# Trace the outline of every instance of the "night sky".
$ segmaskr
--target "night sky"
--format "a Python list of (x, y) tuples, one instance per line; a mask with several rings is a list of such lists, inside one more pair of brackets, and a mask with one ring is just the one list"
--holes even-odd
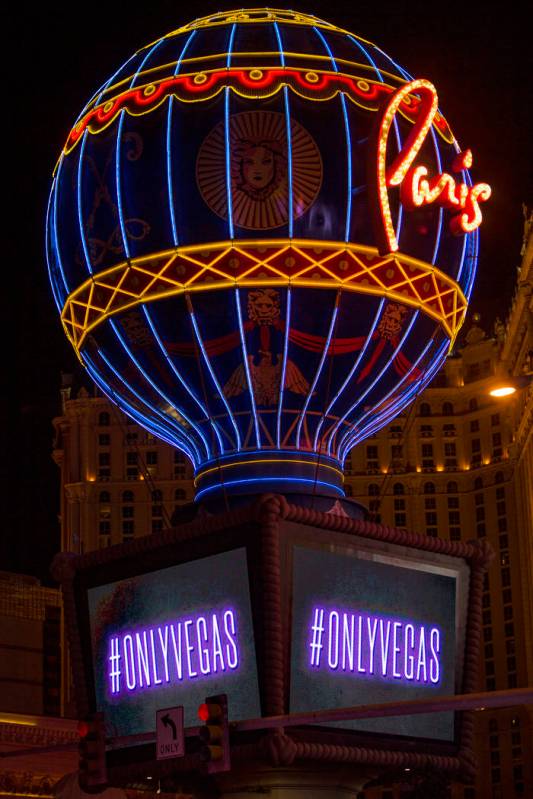
[[(5, 125), (3, 235), (9, 246), (2, 265), (6, 286), (7, 324), (4, 331), (4, 353), (2, 419), (5, 447), (2, 462), (3, 518), (0, 539), (0, 568), (34, 574), (50, 582), (47, 565), (59, 547), (58, 505), (60, 473), (51, 458), (53, 432), (51, 420), (59, 411), (60, 371), (72, 371), (76, 362), (62, 331), (48, 285), (44, 251), (44, 218), (52, 170), (73, 120), (97, 87), (136, 50), (194, 17), (234, 6), (210, 2), (195, 5), (155, 0), (143, 7), (110, 1), (85, 4), (39, 4), (36, 9), (14, 11), (3, 36), (3, 100)], [(471, 147), (474, 155), (473, 178), (489, 182), (494, 190), (490, 202), (482, 207), (481, 252), (471, 310), (480, 312), (488, 330), (497, 314), (505, 318), (516, 279), (523, 229), (522, 202), (532, 203), (531, 160), (532, 123), (530, 79), (532, 63), (528, 21), (515, 3), (500, 4), (498, 11), (481, 2), (317, 2), (310, 0), (292, 7), (318, 15), (377, 44), (415, 76), (429, 78), (437, 87), (440, 103), (462, 148)]]

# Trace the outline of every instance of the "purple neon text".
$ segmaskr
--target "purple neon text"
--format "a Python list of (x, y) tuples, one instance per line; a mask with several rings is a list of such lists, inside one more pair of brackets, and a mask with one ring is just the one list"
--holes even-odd
[(400, 620), (337, 609), (332, 609), (316, 606), (312, 612), (309, 644), (310, 666), (314, 669), (326, 668), (330, 671), (384, 679), (399, 680), (422, 684), (437, 684), (441, 676), (441, 633), (438, 627)]
[(124, 692), (129, 693), (202, 677), (238, 669), (240, 662), (236, 613), (231, 608), (187, 618), (175, 621), (137, 629), (110, 636), (108, 640), (108, 674), (110, 693), (114, 696)]

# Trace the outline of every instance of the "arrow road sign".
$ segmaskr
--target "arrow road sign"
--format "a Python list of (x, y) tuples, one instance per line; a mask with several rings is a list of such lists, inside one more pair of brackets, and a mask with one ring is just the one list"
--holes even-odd
[(183, 706), (173, 707), (174, 708), (161, 709), (156, 712), (156, 746), (157, 760), (161, 760), (173, 758), (183, 757), (185, 753), (184, 718), (184, 710)]

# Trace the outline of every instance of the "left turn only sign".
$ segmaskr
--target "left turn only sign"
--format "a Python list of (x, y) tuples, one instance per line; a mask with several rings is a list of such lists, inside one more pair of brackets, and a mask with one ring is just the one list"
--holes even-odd
[(176, 707), (158, 710), (156, 713), (156, 742), (157, 760), (181, 757), (185, 755), (184, 716), (184, 710), (183, 706)]

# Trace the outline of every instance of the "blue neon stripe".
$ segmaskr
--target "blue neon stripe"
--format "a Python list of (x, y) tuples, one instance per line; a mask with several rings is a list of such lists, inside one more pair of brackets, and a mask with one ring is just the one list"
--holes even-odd
[[(399, 343), (385, 365), (365, 391), (361, 394), (357, 400), (344, 415), (340, 421), (341, 424), (365, 398), (370, 393), (386, 371), (387, 371), (396, 356), (401, 349), (413, 326), (419, 314), (418, 309), (413, 315), (411, 320)], [(337, 451), (340, 452), (343, 448), (344, 441), (351, 434), (349, 429), (343, 436), (337, 447)]]
[[(370, 330), (367, 336), (363, 347), (360, 351), (349, 373), (335, 396), (332, 400), (322, 416), (316, 431), (314, 443), (314, 450), (317, 451), (318, 447), (318, 438), (323, 425), (327, 417), (337, 401), (351, 380), (365, 354), (367, 348), (371, 340), (381, 315), (386, 299), (382, 297)], [(329, 439), (328, 455), (331, 449), (331, 439), (335, 432), (335, 427)]]
[(261, 441), (254, 392), (250, 374), (246, 344), (242, 319), (242, 314), (239, 289), (235, 287), (235, 300), (237, 312), (243, 359), (244, 366), (250, 399), (256, 439), (257, 446), (261, 448)]
[[(158, 386), (151, 378), (146, 371), (135, 357), (131, 349), (123, 337), (113, 319), (109, 319), (110, 325), (124, 350), (141, 375), (151, 386), (154, 390), (170, 407), (175, 409), (185, 420), (198, 434), (204, 443), (207, 457), (209, 457), (209, 448), (207, 442), (199, 429), (196, 425), (181, 408), (177, 407), (174, 401), (169, 398)], [(195, 446), (193, 442), (191, 438), (191, 445)]]
[(224, 102), (224, 122), (225, 144), (225, 159), (226, 181), (227, 208), (228, 212), (228, 219), (229, 239), (234, 240), (234, 234), (232, 200), (231, 173), (231, 156), (230, 141), (229, 118), (229, 95), (230, 89), (226, 87)]
[[(283, 90), (287, 148), (288, 169), (287, 173), (288, 183), (288, 228), (289, 238), (293, 238), (294, 216), (293, 178), (292, 134), (290, 116), (290, 105), (288, 88), (285, 86)], [(277, 40), (281, 66), (285, 67), (285, 59), (280, 31), (277, 22), (273, 23)]]
[[(340, 97), (343, 113), (345, 130), (346, 144), (347, 172), (347, 193), (346, 208), (345, 241), (349, 241), (352, 200), (352, 163), (351, 140), (351, 133), (345, 95), (341, 91)], [(330, 47), (326, 39), (319, 28), (312, 28), (321, 40), (328, 54), (335, 72), (338, 72), (338, 67)]]
[(105, 81), (84, 106), (82, 110), (76, 119), (76, 123), (84, 116), (94, 100), (96, 105), (112, 82), (125, 66), (137, 56), (139, 51), (137, 51), (130, 56), (112, 75), (109, 79)]
[(115, 176), (117, 199), (117, 207), (119, 215), (119, 220), (124, 251), (126, 259), (130, 260), (130, 252), (127, 240), (127, 235), (123, 213), (122, 205), (121, 184), (120, 153), (120, 148), (125, 111), (123, 110), (120, 115), (116, 143)]
[(285, 66), (285, 59), (282, 42), (280, 31), (277, 22), (274, 22), (273, 25), (275, 32), (277, 40), (280, 58), (280, 62), (283, 67)]
[(133, 88), (135, 85), (138, 77), (140, 76), (145, 65), (153, 53), (167, 38), (163, 37), (154, 44), (149, 50), (141, 62), (139, 66), (134, 74), (130, 83), (130, 88)]
[(217, 379), (202, 341), (194, 312), (191, 305), (189, 312), (195, 335), (202, 354), (203, 359), (206, 365), (216, 390), (227, 411), (231, 423), (235, 432), (236, 438), (236, 449), (241, 450), (241, 440), (239, 430), (229, 404)]
[(322, 370), (328, 352), (338, 313), (339, 305), (339, 297), (337, 296), (330, 324), (326, 341), (319, 365), (312, 384), (305, 401), (303, 409), (302, 409), (297, 427), (296, 440), (296, 448), (299, 450), (300, 446), (301, 430), (307, 410)]
[[(381, 83), (386, 83), (379, 69), (369, 53), (366, 49), (353, 35), (349, 34), (348, 37), (361, 51), (373, 68)], [(396, 228), (396, 238), (399, 243), (400, 240), (403, 217), (403, 209), (400, 201), (399, 206)], [(394, 119), (393, 124), (398, 151), (400, 152), (402, 145), (398, 124), (396, 119)]]
[(178, 440), (185, 439), (188, 445), (193, 448), (195, 455), (190, 455), (191, 459), (194, 463), (198, 463), (202, 460), (195, 444), (190, 437), (187, 437), (186, 432), (169, 416), (153, 405), (144, 397), (139, 394), (114, 367), (107, 358), (103, 351), (99, 350), (99, 354), (103, 361), (116, 377), (128, 390), (134, 396), (164, 422), (166, 426), (171, 428), (178, 436)]
[[(173, 108), (174, 98), (170, 95), (167, 116), (167, 131), (166, 138), (167, 160), (167, 177), (168, 201), (172, 232), (174, 246), (178, 247), (179, 243), (174, 203), (174, 197), (172, 173), (172, 128)], [(181, 64), (189, 45), (196, 33), (194, 29), (187, 39), (178, 58), (174, 74), (175, 77), (179, 72)]]
[[(445, 342), (437, 351), (434, 357), (434, 362), (422, 379), (408, 388), (389, 409), (388, 408), (378, 417), (379, 421), (375, 423), (371, 423), (361, 430), (354, 440), (352, 439), (349, 446), (350, 449), (362, 440), (385, 425), (389, 420), (397, 415), (398, 408), (406, 405), (414, 400), (426, 387), (431, 381), (445, 359), (443, 356), (449, 343)], [(347, 455), (349, 450), (345, 450), (344, 459)]]
[(279, 449), (281, 445), (280, 441), (281, 437), (281, 421), (283, 402), (283, 397), (285, 382), (287, 362), (289, 335), (290, 329), (291, 307), (291, 287), (289, 286), (287, 290), (287, 304), (286, 309), (285, 332), (284, 340), (283, 357), (281, 374), (277, 416), (277, 431), (276, 436), (277, 448)]
[[(388, 407), (380, 414), (374, 415), (373, 410), (367, 411), (358, 421), (358, 431), (352, 435), (346, 445), (345, 451), (349, 450), (357, 440), (361, 440), (364, 436), (358, 434), (365, 428), (361, 428), (362, 422), (370, 416), (375, 416), (370, 425), (376, 424), (385, 416), (391, 417), (396, 415), (397, 410), (405, 403), (404, 398), (409, 392), (418, 387), (418, 382), (413, 386), (409, 386), (407, 391), (400, 395), (392, 405)], [(383, 398), (379, 404), (383, 404), (400, 389), (417, 367), (420, 362), (426, 355), (428, 351), (435, 343), (432, 337), (409, 370)]]
[(62, 155), (58, 165), (57, 171), (52, 186), (52, 191), (54, 195), (53, 200), (53, 239), (57, 265), (62, 279), (66, 294), (67, 297), (70, 293), (70, 291), (62, 263), (59, 246), (58, 237), (57, 210), (57, 200), (59, 191), (60, 183), (59, 184), (61, 170), (63, 163), (64, 156)]
[[(224, 103), (224, 126), (225, 148), (226, 195), (227, 199), (228, 221), (229, 239), (234, 240), (234, 232), (232, 198), (231, 171), (231, 153), (230, 130), (230, 90), (228, 86), (225, 90)], [(229, 69), (231, 62), (231, 53), (235, 34), (236, 24), (233, 24), (230, 30), (227, 52), (226, 68)]]
[(48, 198), (46, 217), (46, 229), (45, 236), (46, 256), (47, 266), (50, 284), (54, 300), (60, 314), (62, 310), (61, 299), (59, 294), (55, 276), (52, 271), (52, 266), (54, 258), (52, 238), (52, 224), (51, 220), (52, 204), (52, 194), (54, 190), (54, 184)]
[(83, 162), (86, 140), (88, 133), (85, 129), (82, 139), (79, 155), (77, 174), (77, 206), (79, 229), (85, 263), (88, 271), (92, 275), (93, 273), (83, 225), (82, 196), (82, 172)]
[(225, 482), (222, 484), (215, 484), (199, 491), (195, 497), (195, 501), (198, 501), (200, 497), (215, 490), (243, 484), (258, 483), (264, 482), (272, 484), (285, 483), (310, 484), (318, 486), (325, 486), (337, 492), (340, 496), (344, 496), (344, 490), (336, 485), (328, 482), (311, 479), (301, 478), (273, 478), (267, 478), (245, 479)]
[[(169, 437), (167, 432), (152, 420), (149, 421), (121, 396), (117, 394), (114, 390), (104, 379), (99, 373), (87, 354), (83, 354), (83, 358), (84, 366), (100, 389), (110, 400), (112, 403), (117, 405), (144, 428), (149, 430), (161, 439), (173, 447), (181, 450), (194, 464), (194, 460), (189, 450), (185, 448), (183, 444)], [(98, 350), (99, 356), (103, 354)]]
[[(143, 311), (152, 332), (160, 348), (170, 367), (182, 386), (196, 403), (200, 409), (206, 420), (211, 426), (217, 438), (221, 453), (224, 452), (223, 443), (215, 422), (210, 417), (208, 409), (202, 403), (190, 387), (188, 382), (184, 379), (170, 357), (160, 337), (145, 305), (141, 305)], [(197, 431), (204, 441), (208, 450), (207, 442), (200, 431)]]

